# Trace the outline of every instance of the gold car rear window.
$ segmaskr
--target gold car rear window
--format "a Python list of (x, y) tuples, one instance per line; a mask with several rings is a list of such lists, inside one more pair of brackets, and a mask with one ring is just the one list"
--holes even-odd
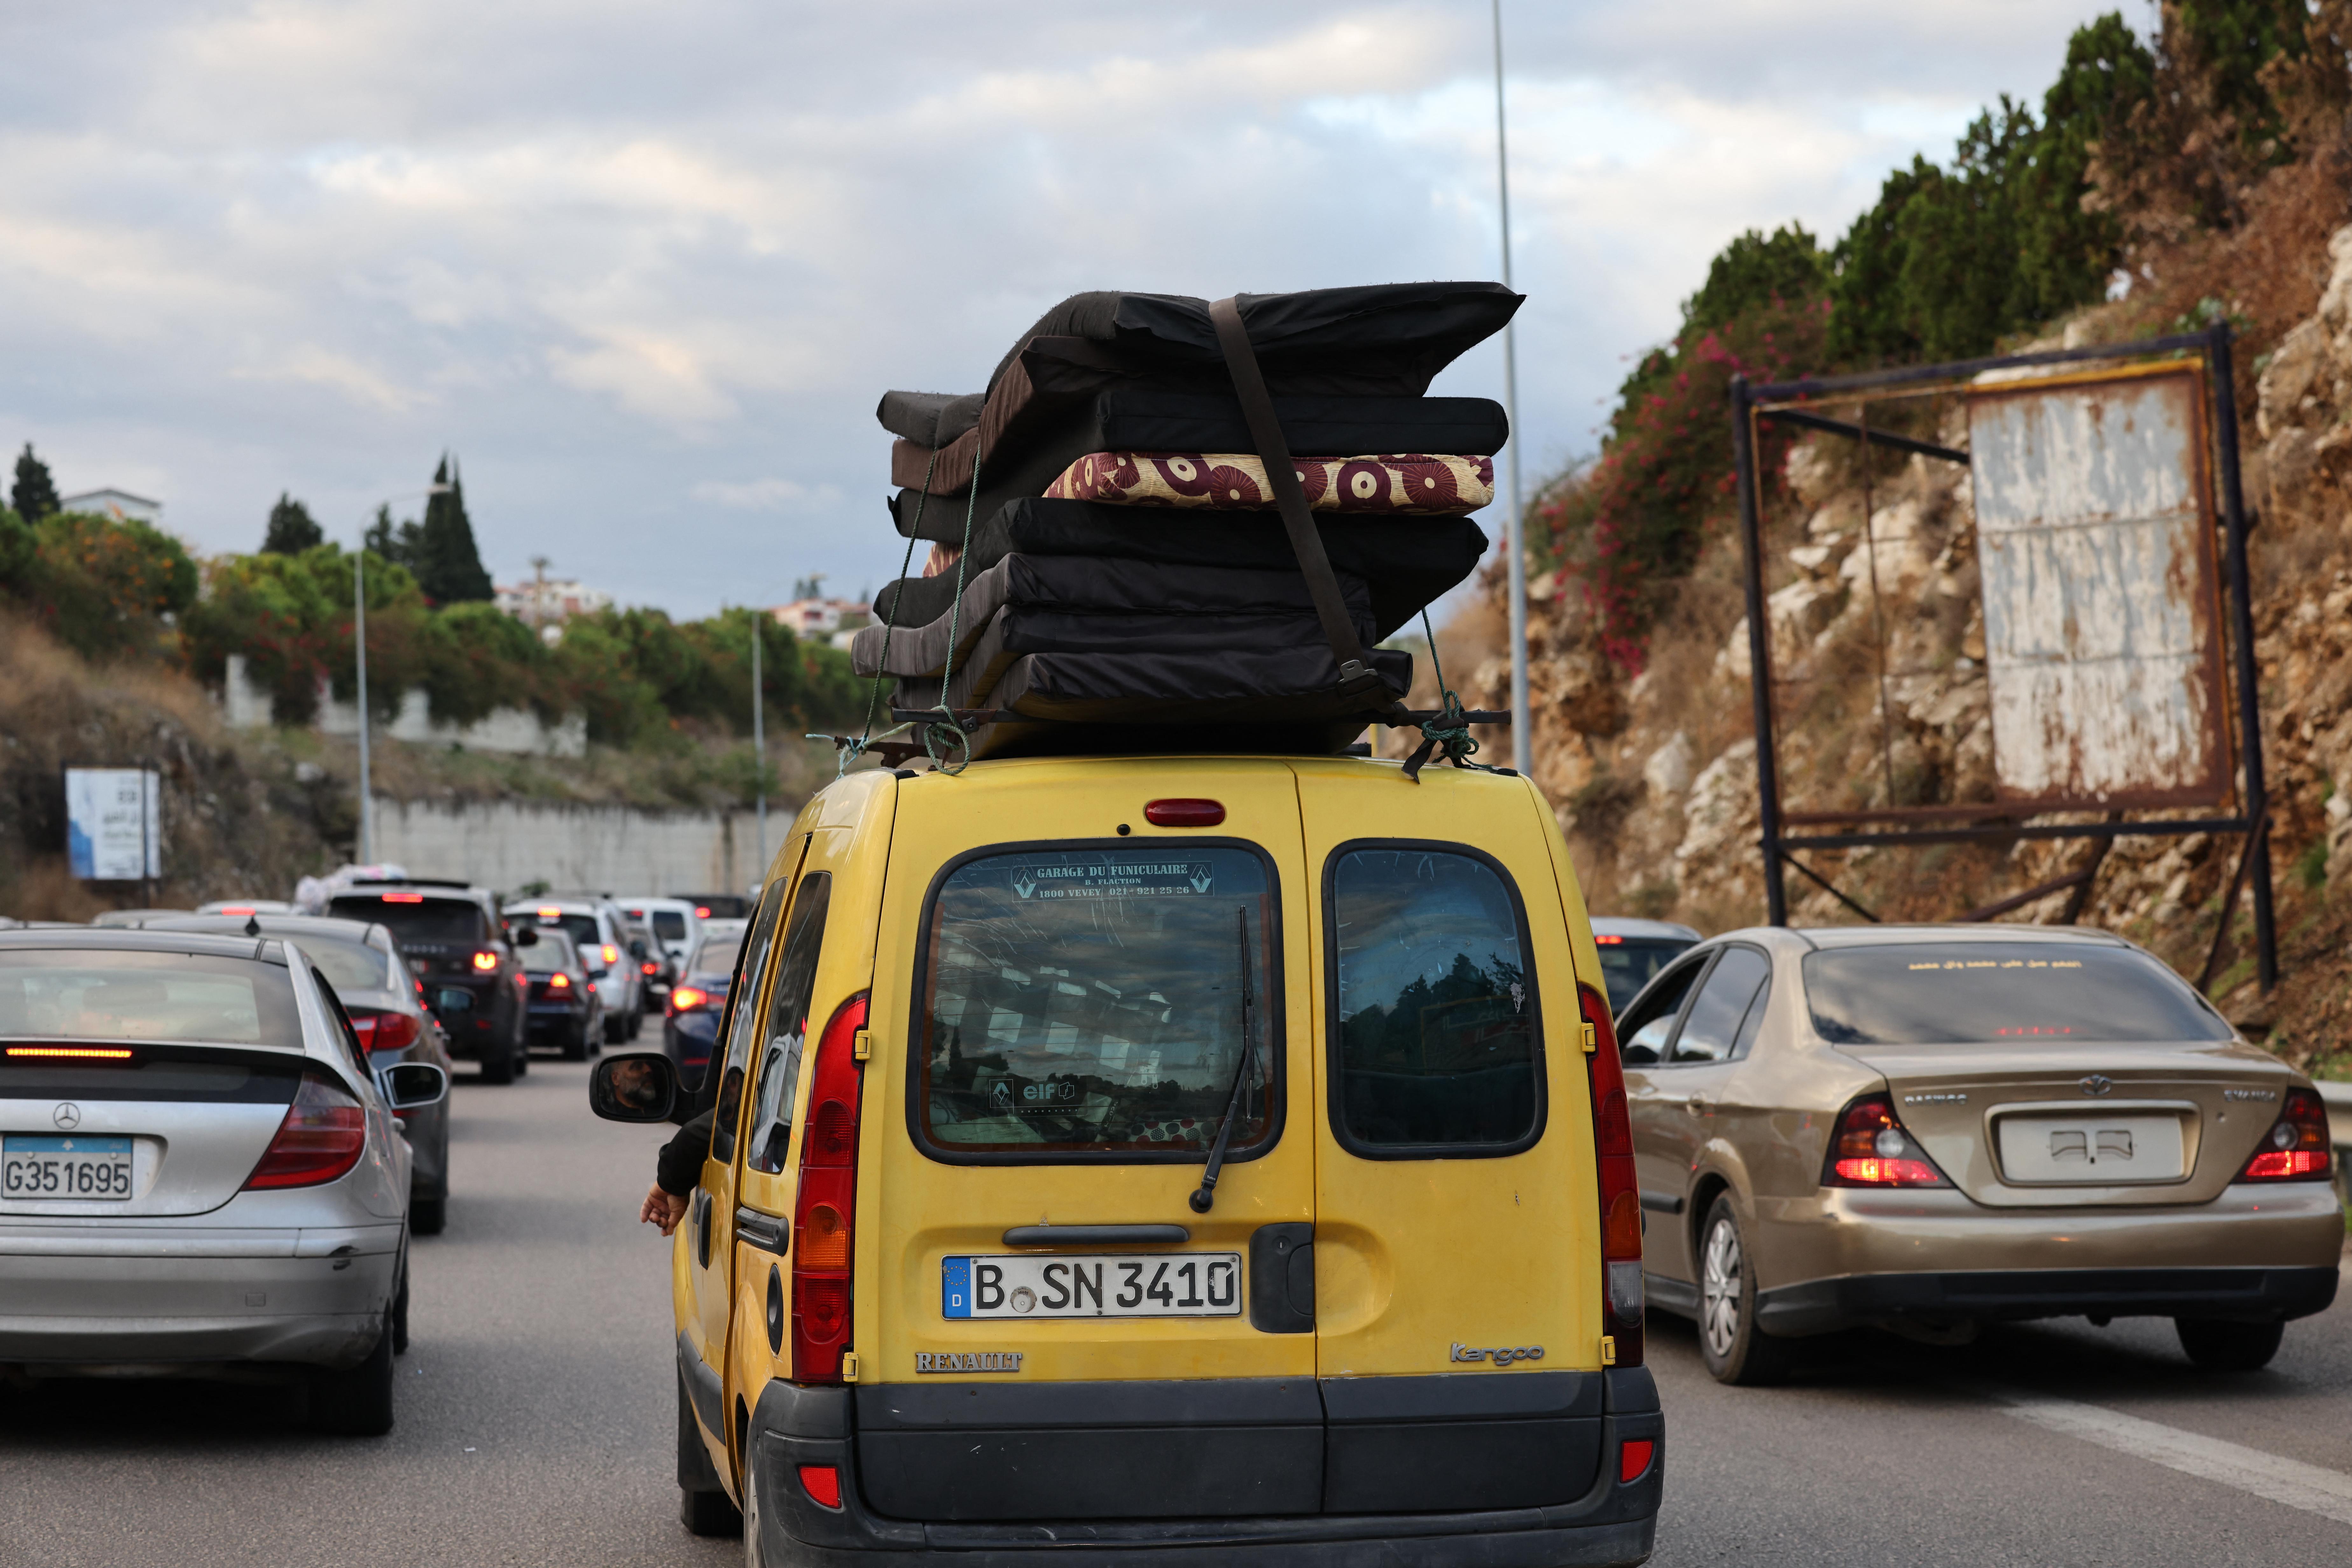
[(921, 1142), (941, 1156), (1199, 1160), (1215, 1137), (1243, 1067), (1244, 989), (1249, 996), (1249, 1058), (1230, 1149), (1238, 1157), (1270, 1137), (1278, 1117), (1267, 1056), (1280, 988), (1270, 927), (1275, 907), (1268, 868), (1254, 850), (1194, 842), (1139, 848), (1043, 847), (979, 856), (954, 867), (935, 888), (927, 923), (915, 1121)]
[(1801, 963), (1814, 1029), (1832, 1044), (1885, 1045), (1947, 1043), (2182, 1042), (2228, 1039), (2228, 1026), (2167, 967), (2138, 951), (2079, 943), (2019, 942), (1885, 945), (1815, 951)]

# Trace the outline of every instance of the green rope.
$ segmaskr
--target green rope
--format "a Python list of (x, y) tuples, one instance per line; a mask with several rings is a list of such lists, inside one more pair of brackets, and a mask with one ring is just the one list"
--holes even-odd
[[(976, 438), (963, 536), (958, 557), (955, 595), (950, 616), (950, 630), (942, 679), (940, 704), (942, 720), (926, 723), (921, 732), (925, 749), (936, 771), (953, 776), (960, 773), (971, 761), (970, 736), (956, 720), (950, 700), (960, 628), (961, 600), (965, 585), (982, 467), (981, 446)], [(960, 747), (963, 757), (950, 767), (941, 755), (941, 748), (952, 749)]]
[[(871, 732), (882, 683), (887, 677), (887, 654), (916, 542), (919, 537), (919, 526), (938, 455), (934, 447), (928, 461), (923, 490), (919, 492), (914, 519), (910, 528), (900, 574), (885, 623), (885, 634), (877, 670), (869, 688), (869, 700), (860, 735), (855, 742), (838, 750), (836, 777), (845, 775), (851, 764), (873, 744), (908, 727), (902, 723), (877, 737)], [(833, 738), (809, 734), (808, 739)]]
[(1418, 724), (1426, 745), (1441, 750), (1455, 767), (1491, 772), (1498, 771), (1490, 766), (1471, 761), (1480, 745), (1471, 735), (1458, 694), (1446, 686), (1433, 633), (1425, 606), (1421, 615), (1434, 674), (1442, 694), (1442, 710), (1437, 715)]

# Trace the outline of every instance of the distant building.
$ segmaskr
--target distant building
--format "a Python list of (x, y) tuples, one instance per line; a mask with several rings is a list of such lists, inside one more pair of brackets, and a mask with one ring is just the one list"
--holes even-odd
[(587, 587), (575, 579), (536, 579), (518, 584), (494, 586), (495, 602), (500, 610), (537, 626), (553, 627), (575, 616), (596, 612), (612, 606), (613, 595), (602, 590)]
[(872, 619), (867, 605), (850, 599), (805, 597), (769, 610), (771, 616), (805, 640), (821, 641), (835, 640), (835, 634), (864, 626)]
[(152, 524), (160, 523), (163, 502), (110, 488), (62, 497), (59, 510), (68, 512), (95, 513), (110, 517), (118, 521), (135, 520)]

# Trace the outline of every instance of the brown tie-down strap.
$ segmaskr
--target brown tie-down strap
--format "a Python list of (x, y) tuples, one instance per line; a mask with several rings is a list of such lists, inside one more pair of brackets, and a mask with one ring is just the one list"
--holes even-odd
[(1331, 647), (1342, 687), (1378, 685), (1331, 569), (1234, 299), (1213, 301), (1208, 310), (1240, 405), (1319, 621)]

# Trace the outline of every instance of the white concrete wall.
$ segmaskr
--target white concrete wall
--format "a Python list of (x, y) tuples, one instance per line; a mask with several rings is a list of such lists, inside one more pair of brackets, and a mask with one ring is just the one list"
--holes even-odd
[[(617, 806), (560, 805), (508, 802), (458, 805), (379, 799), (374, 806), (376, 858), (403, 866), (415, 877), (462, 877), (477, 884), (509, 891), (533, 882), (626, 894), (742, 891), (764, 868), (754, 867), (756, 829), (752, 813), (660, 813)], [(771, 851), (792, 818), (771, 812)]]
[[(427, 693), (420, 688), (404, 692), (401, 711), (391, 723), (378, 726), (373, 733), (421, 743), (462, 745), (466, 749), (509, 753), (578, 757), (586, 754), (585, 716), (574, 712), (557, 726), (544, 726), (533, 713), (517, 709), (497, 709), (479, 722), (463, 727), (432, 721)], [(263, 728), (272, 721), (271, 698), (251, 679), (244, 655), (227, 657), (224, 688), (224, 710), (227, 723), (236, 728)], [(322, 733), (341, 736), (357, 735), (357, 705), (336, 700), (323, 680), (320, 691), (317, 726)]]

